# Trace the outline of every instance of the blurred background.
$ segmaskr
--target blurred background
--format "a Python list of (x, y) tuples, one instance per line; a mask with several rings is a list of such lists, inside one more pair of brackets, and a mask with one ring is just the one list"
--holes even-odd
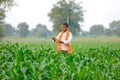
[(120, 36), (120, 10), (119, 12), (120, 4), (119, 6), (120, 0), (0, 0), (0, 38), (2, 39), (6, 38), (10, 39), (9, 38), (15, 39), (13, 38), (49, 38), (52, 36), (56, 36), (61, 30), (61, 26), (63, 22), (65, 22), (69, 23), (69, 27), (71, 32), (72, 32), (75, 37), (81, 37), (79, 36), (86, 37), (100, 37), (98, 36), (111, 37), (116, 36), (116, 38)]

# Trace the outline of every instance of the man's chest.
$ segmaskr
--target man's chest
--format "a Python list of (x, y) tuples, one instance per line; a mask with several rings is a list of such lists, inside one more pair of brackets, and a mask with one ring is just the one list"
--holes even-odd
[(62, 37), (62, 40), (66, 40), (66, 33), (64, 33)]

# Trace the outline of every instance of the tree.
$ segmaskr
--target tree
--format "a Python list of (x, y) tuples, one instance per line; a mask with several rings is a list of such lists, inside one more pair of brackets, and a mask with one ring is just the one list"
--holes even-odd
[(41, 24), (37, 24), (35, 29), (32, 29), (31, 34), (33, 36), (44, 37), (48, 37), (50, 34), (50, 32), (47, 28), (47, 26)]
[(24, 37), (26, 37), (27, 36), (29, 32), (28, 27), (29, 29), (29, 25), (27, 23), (23, 22), (21, 23), (19, 23), (17, 27), (18, 28), (18, 32), (19, 36)]
[(36, 36), (35, 31), (37, 29), (34, 28), (30, 30), (29, 35), (32, 36)]
[(105, 35), (111, 36), (112, 34), (112, 30), (110, 28), (106, 28), (108, 29), (105, 29)]
[(103, 35), (104, 33), (104, 26), (102, 25), (93, 25), (92, 27), (91, 25), (90, 32), (92, 35)]
[(0, 8), (5, 9), (10, 9), (11, 7), (15, 5), (14, 0), (0, 0)]
[(89, 34), (90, 36), (89, 31), (84, 31), (82, 30), (80, 35), (83, 36), (89, 36)]
[(3, 24), (0, 23), (0, 40), (3, 36)]
[(119, 36), (120, 36), (120, 20), (116, 21), (113, 21), (109, 24), (110, 28), (111, 29), (113, 34)]
[(14, 4), (14, 0), (0, 0), (0, 37), (4, 36), (3, 35), (3, 24), (4, 22), (3, 21), (5, 17), (5, 12), (6, 10), (12, 8), (10, 7), (14, 6), (15, 2)]
[(0, 8), (0, 38), (3, 37), (3, 24), (4, 22), (3, 21), (5, 17), (5, 10)]
[(11, 26), (13, 25), (8, 24), (4, 24), (3, 27), (4, 30), (3, 33), (4, 36), (13, 36), (15, 31), (15, 28)]
[(0, 9), (0, 23), (3, 23), (3, 21), (5, 17), (5, 10), (1, 8)]
[(79, 22), (83, 22), (83, 10), (80, 4), (79, 3), (75, 3), (75, 0), (71, 0), (67, 2), (66, 0), (61, 0), (56, 4), (54, 4), (54, 6), (51, 10), (51, 12), (47, 15), (50, 17), (50, 21), (54, 22), (53, 23), (53, 31), (56, 32), (60, 32), (61, 30), (61, 25), (64, 21), (65, 22), (69, 23), (69, 27), (72, 33), (76, 35), (77, 34), (79, 34), (80, 30), (81, 30), (79, 24)]

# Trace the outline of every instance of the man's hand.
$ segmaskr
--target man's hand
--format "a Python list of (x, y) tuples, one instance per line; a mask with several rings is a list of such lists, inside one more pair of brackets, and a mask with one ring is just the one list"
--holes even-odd
[(52, 40), (55, 42), (57, 39), (54, 37), (52, 37)]
[(62, 41), (58, 40), (54, 37), (52, 37), (52, 39), (54, 42), (61, 43), (65, 43)]
[(57, 40), (57, 43), (65, 43), (63, 41)]

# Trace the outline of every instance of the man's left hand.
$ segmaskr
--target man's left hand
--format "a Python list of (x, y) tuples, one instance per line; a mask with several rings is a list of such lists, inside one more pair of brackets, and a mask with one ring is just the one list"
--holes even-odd
[(56, 38), (52, 37), (52, 39), (55, 43), (56, 39)]

